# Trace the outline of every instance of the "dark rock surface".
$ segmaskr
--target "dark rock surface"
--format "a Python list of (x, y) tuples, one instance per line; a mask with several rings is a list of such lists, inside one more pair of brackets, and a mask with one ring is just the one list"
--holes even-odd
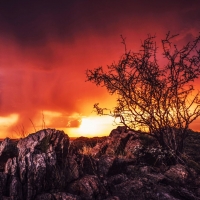
[(160, 148), (155, 140), (138, 132), (130, 131), (123, 127), (118, 127), (107, 137), (90, 139), (82, 137), (70, 142), (69, 137), (62, 131), (51, 129), (42, 130), (37, 132), (17, 141), (13, 141), (7, 138), (0, 144), (0, 200), (66, 200), (84, 200), (94, 199), (101, 200), (105, 199), (110, 200), (133, 200), (142, 200), (146, 199), (165, 200), (176, 200), (180, 199), (191, 200), (200, 200), (200, 173), (198, 169), (200, 164), (198, 159), (192, 151), (191, 145), (187, 144), (183, 162), (178, 164), (174, 162), (172, 153)]
[(18, 155), (17, 140), (12, 140), (8, 138), (6, 138), (1, 142), (0, 147), (0, 172), (3, 172), (4, 170), (6, 161), (10, 158), (17, 157)]

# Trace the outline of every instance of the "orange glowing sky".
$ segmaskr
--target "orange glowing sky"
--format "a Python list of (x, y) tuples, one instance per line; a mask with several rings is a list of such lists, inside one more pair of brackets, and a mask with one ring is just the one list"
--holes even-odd
[[(178, 44), (184, 44), (197, 36), (200, 30), (200, 0), (190, 0), (164, 1), (156, 0), (150, 1), (142, 0), (138, 1), (128, 0), (103, 0), (99, 1), (89, 0), (32, 1), (0, 1), (0, 99), (0, 138), (7, 136), (13, 136), (22, 126), (28, 132), (35, 132), (31, 122), (33, 122), (38, 130), (44, 125), (42, 121), (45, 121), (45, 127), (53, 127), (59, 129), (64, 129), (71, 137), (100, 135), (108, 135), (112, 127), (112, 119), (108, 117), (97, 117), (92, 111), (94, 103), (99, 102), (102, 106), (114, 107), (114, 99), (109, 96), (104, 88), (98, 88), (90, 83), (86, 82), (85, 70), (101, 66), (105, 66), (113, 62), (118, 60), (124, 49), (120, 39), (121, 34), (127, 38), (127, 48), (137, 51), (141, 45), (141, 40), (145, 39), (148, 33), (156, 34), (158, 40), (165, 37), (165, 34), (169, 31), (180, 34)], [(199, 119), (190, 127), (200, 131)]]

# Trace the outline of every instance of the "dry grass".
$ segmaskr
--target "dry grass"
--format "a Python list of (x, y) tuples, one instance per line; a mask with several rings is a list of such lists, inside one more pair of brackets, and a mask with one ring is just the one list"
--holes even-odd
[(84, 145), (86, 146), (81, 147), (83, 148), (79, 150), (79, 153), (85, 155), (91, 155), (92, 153), (92, 147), (90, 146)]

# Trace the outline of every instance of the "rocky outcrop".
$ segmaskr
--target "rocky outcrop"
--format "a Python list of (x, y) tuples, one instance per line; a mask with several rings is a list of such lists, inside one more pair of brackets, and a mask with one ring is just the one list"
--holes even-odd
[(18, 155), (15, 157), (11, 157), (6, 161), (4, 173), (7, 177), (6, 182), (7, 193), (2, 195), (8, 196), (12, 199), (34, 199), (36, 195), (42, 192), (52, 190), (58, 190), (65, 187), (65, 178), (64, 174), (66, 166), (66, 158), (68, 154), (69, 142), (69, 138), (64, 132), (48, 129), (46, 129), (30, 135), (26, 138), (20, 139), (16, 146), (18, 150)]
[[(185, 162), (177, 164), (174, 162), (172, 152), (161, 149), (155, 141), (147, 135), (128, 130), (124, 127), (117, 127), (108, 137), (91, 139), (83, 138), (79, 138), (73, 141), (62, 131), (51, 129), (42, 130), (37, 132), (17, 141), (13, 141), (7, 138), (0, 144), (0, 161), (2, 168), (0, 172), (0, 199), (26, 200), (30, 200), (34, 199), (39, 200), (62, 200), (66, 199), (73, 200), (105, 199), (109, 200), (132, 199), (138, 200), (151, 199), (162, 199), (166, 200), (189, 199), (200, 200), (200, 174), (196, 167), (192, 167)], [(199, 163), (196, 163), (197, 168)]]
[(18, 150), (16, 146), (17, 144), (17, 140), (12, 140), (8, 138), (5, 138), (1, 144), (0, 145), (0, 172), (3, 172), (4, 170), (6, 161), (10, 158), (17, 157), (18, 155)]

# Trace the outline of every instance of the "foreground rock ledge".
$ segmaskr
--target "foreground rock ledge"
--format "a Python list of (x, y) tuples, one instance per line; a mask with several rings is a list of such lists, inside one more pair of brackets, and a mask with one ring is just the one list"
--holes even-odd
[(123, 127), (119, 127), (112, 131), (109, 137), (88, 139), (89, 138), (79, 138), (73, 141), (62, 131), (51, 129), (44, 129), (18, 141), (14, 141), (7, 138), (0, 144), (0, 200), (34, 200), (32, 199), (41, 200), (64, 200), (105, 199), (109, 200), (128, 199), (142, 200), (147, 199), (178, 200), (176, 199), (200, 200), (200, 174), (198, 169), (199, 163), (191, 160), (195, 167), (185, 164), (175, 164), (170, 158), (167, 152), (162, 151), (154, 140), (133, 131), (129, 131)]

